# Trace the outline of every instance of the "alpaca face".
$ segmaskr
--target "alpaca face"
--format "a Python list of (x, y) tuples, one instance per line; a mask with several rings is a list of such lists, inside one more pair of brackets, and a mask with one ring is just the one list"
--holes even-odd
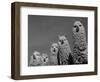
[(41, 62), (41, 56), (40, 52), (36, 51), (33, 53), (33, 57), (34, 59), (32, 60), (35, 60), (35, 63), (40, 64)]
[(80, 21), (76, 21), (73, 26), (73, 33), (78, 33), (84, 31), (84, 27), (82, 23)]
[(59, 36), (59, 41), (58, 42), (59, 46), (63, 46), (67, 44), (68, 44), (68, 40), (67, 40), (66, 36), (62, 35), (64, 36)]
[(38, 51), (34, 51), (33, 55), (33, 59), (37, 59), (38, 60), (41, 56), (39, 52)]
[(53, 43), (51, 46), (51, 52), (54, 56), (55, 55), (58, 53), (58, 44), (57, 43)]
[(47, 64), (49, 60), (48, 55), (44, 53), (42, 55), (42, 60), (43, 64)]
[(33, 55), (30, 57), (30, 65), (36, 65), (34, 66), (39, 65), (41, 64), (41, 56), (39, 52), (38, 51), (34, 51)]

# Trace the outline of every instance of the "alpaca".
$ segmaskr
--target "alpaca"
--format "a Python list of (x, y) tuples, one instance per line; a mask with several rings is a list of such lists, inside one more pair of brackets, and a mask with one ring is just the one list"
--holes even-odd
[(57, 43), (52, 43), (50, 50), (51, 52), (50, 59), (51, 57), (51, 63), (52, 65), (56, 65), (60, 64), (59, 61), (59, 57), (58, 59), (59, 53), (58, 55), (59, 48)]
[(45, 53), (43, 53), (42, 56), (42, 64), (40, 65), (44, 66), (49, 64), (49, 59), (47, 54)]
[(83, 25), (80, 21), (75, 21), (73, 28), (72, 27), (73, 32), (73, 36), (74, 40), (73, 45), (74, 43), (73, 52), (73, 53), (76, 65), (77, 64), (87, 64), (87, 47), (86, 36), (85, 29)]
[(70, 46), (66, 36), (64, 35), (60, 36), (59, 37), (59, 42), (58, 40), (59, 50), (59, 54), (60, 60), (60, 64), (63, 65), (73, 64), (74, 62), (73, 63), (73, 58)]
[(40, 52), (36, 51), (34, 51), (33, 55), (30, 56), (30, 64), (29, 62), (30, 66), (36, 66), (41, 65), (41, 57)]

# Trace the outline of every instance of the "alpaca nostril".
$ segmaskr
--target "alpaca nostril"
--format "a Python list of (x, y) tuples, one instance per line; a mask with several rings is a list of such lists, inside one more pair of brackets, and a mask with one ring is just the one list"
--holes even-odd
[(76, 30), (76, 32), (79, 32), (79, 27), (77, 27)]
[(54, 52), (56, 52), (55, 48), (53, 51)]
[(62, 44), (64, 44), (63, 40), (61, 43)]
[(45, 58), (44, 61), (45, 62), (46, 62)]
[(64, 41), (62, 40), (59, 41), (61, 42), (59, 43), (64, 44)]
[(77, 28), (76, 24), (75, 26), (74, 24), (74, 28)]

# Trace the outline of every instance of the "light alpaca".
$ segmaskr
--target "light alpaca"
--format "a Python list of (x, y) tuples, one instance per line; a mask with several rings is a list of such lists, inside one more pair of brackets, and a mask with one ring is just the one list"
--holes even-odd
[(73, 58), (70, 46), (66, 36), (64, 35), (60, 36), (59, 37), (59, 42), (58, 40), (59, 48), (59, 55), (60, 61), (60, 65), (64, 65), (73, 64)]
[(51, 65), (56, 65), (60, 64), (59, 61), (59, 57), (58, 59), (59, 53), (59, 48), (57, 43), (52, 43), (50, 50), (51, 52), (50, 58), (51, 62)]
[(30, 63), (29, 61), (30, 66), (36, 66), (41, 65), (41, 60), (42, 62), (40, 52), (36, 51), (34, 51), (34, 52), (30, 57)]
[(45, 53), (43, 53), (41, 57), (42, 61), (41, 63), (43, 64), (41, 64), (42, 66), (49, 65), (49, 59), (47, 54)]
[(73, 31), (73, 36), (74, 40), (73, 45), (74, 43), (73, 52), (73, 53), (76, 65), (77, 64), (87, 64), (87, 48), (86, 35), (85, 29), (83, 25), (80, 21), (75, 21), (72, 29)]

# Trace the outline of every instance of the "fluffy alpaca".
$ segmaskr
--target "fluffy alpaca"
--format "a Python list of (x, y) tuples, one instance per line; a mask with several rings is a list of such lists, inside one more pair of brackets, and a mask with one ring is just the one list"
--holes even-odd
[(68, 41), (66, 37), (67, 36), (61, 35), (63, 36), (59, 36), (59, 42), (58, 40), (59, 48), (59, 52), (60, 64), (63, 65), (73, 64), (73, 58), (70, 46)]
[(58, 65), (59, 64), (59, 60), (58, 55), (59, 48), (57, 43), (53, 43), (51, 46), (50, 50), (51, 52), (50, 59), (51, 57), (50, 61), (51, 59), (51, 65)]
[(47, 54), (45, 53), (43, 53), (42, 56), (42, 64), (40, 65), (44, 66), (49, 64), (49, 59)]
[(75, 60), (75, 63), (80, 64), (86, 64), (87, 62), (87, 47), (86, 36), (85, 29), (83, 25), (80, 21), (75, 21), (74, 25), (72, 31), (73, 29), (73, 33), (74, 43), (73, 52)]
[(41, 56), (39, 52), (38, 51), (34, 51), (33, 55), (30, 56), (30, 64), (29, 62), (30, 66), (36, 66), (41, 65)]

